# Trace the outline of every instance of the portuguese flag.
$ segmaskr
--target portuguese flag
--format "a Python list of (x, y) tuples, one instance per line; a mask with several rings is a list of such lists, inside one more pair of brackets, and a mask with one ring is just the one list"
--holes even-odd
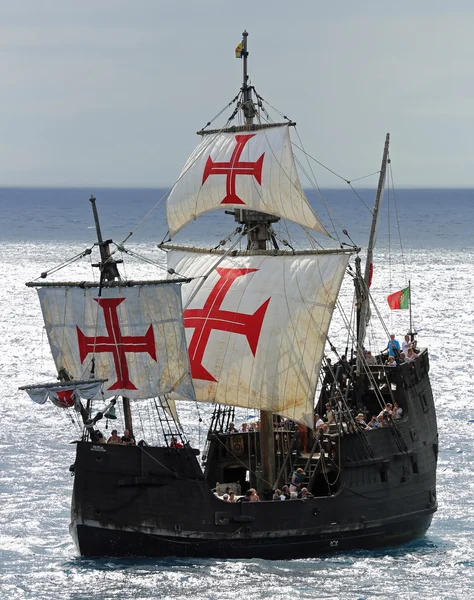
[(387, 299), (390, 309), (394, 310), (401, 309), (409, 309), (409, 303), (410, 297), (409, 286), (388, 296)]

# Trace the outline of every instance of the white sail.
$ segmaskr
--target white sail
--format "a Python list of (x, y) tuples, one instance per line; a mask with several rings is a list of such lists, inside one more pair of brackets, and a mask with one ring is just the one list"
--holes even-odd
[(185, 398), (194, 399), (194, 393), (189, 367), (183, 323), (180, 284), (140, 285), (128, 287), (103, 287), (100, 298), (96, 287), (85, 288), (60, 286), (38, 288), (46, 330), (57, 369), (64, 368), (76, 378), (86, 378), (95, 359), (95, 376), (109, 379), (103, 386), (105, 398), (122, 395), (135, 399), (148, 398), (175, 391)]
[(197, 278), (183, 288), (184, 318), (193, 378), (197, 400), (270, 411), (283, 415), (312, 427), (314, 397), (327, 334), (337, 296), (349, 257), (348, 253), (334, 251), (299, 255), (263, 255), (226, 257), (211, 271), (220, 257), (206, 252), (173, 250), (168, 253), (168, 266), (188, 277)]
[(310, 206), (301, 186), (294, 161), (288, 124), (267, 129), (234, 133), (206, 134), (187, 162), (167, 201), (166, 213), (170, 237), (204, 212), (220, 209), (239, 208), (250, 209), (284, 218), (327, 235), (326, 230)]

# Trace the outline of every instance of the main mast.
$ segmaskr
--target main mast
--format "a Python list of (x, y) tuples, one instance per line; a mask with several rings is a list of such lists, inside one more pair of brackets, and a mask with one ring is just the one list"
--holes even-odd
[[(272, 223), (279, 222), (280, 218), (270, 214), (244, 209), (234, 209), (235, 220), (244, 226), (247, 237), (247, 250), (267, 250), (267, 245), (272, 239)], [(261, 410), (260, 415), (260, 443), (262, 467), (262, 480), (261, 491), (266, 487), (272, 487), (276, 479), (273, 416), (273, 412)], [(249, 85), (247, 40), (248, 32), (244, 31), (242, 35), (243, 79), (242, 89), (243, 97), (242, 109), (246, 124), (251, 131), (254, 127), (254, 119), (257, 113), (252, 95), (252, 86)]]

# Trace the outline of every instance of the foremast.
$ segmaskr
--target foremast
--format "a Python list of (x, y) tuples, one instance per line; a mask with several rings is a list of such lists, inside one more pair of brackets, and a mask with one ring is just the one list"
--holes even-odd
[[(120, 281), (121, 277), (117, 265), (120, 261), (115, 260), (112, 256), (110, 248), (110, 244), (112, 240), (103, 241), (96, 203), (96, 198), (91, 195), (90, 200), (92, 207), (93, 214), (100, 253), (101, 261), (92, 266), (98, 267), (100, 271), (99, 297), (101, 294), (103, 282)], [(130, 401), (129, 397), (123, 396), (122, 399), (125, 428), (129, 430), (131, 436), (133, 436), (133, 424), (131, 412)]]

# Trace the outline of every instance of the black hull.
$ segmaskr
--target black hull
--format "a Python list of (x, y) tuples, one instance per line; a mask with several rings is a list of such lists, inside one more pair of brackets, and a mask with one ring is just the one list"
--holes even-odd
[(409, 415), (394, 427), (342, 437), (340, 443), (341, 467), (337, 492), (304, 500), (227, 503), (213, 494), (192, 450), (149, 447), (104, 446), (81, 442), (77, 446), (72, 512), (71, 533), (81, 555), (93, 557), (108, 556), (200, 557), (285, 559), (309, 557), (332, 551), (395, 545), (422, 537), (429, 527), (436, 508), (436, 467), (438, 446), (435, 411), (428, 376), (428, 357), (419, 357), (416, 367), (398, 370), (397, 390)]
[(237, 541), (227, 540), (217, 541), (213, 540), (185, 541), (176, 542), (175, 540), (157, 535), (108, 529), (80, 525), (75, 528), (75, 539), (77, 546), (81, 548), (81, 555), (88, 557), (106, 556), (115, 557), (135, 556), (154, 557), (188, 557), (234, 559), (249, 559), (258, 558), (270, 560), (280, 560), (312, 557), (336, 551), (359, 549), (370, 549), (401, 544), (423, 537), (431, 524), (433, 510), (423, 515), (417, 515), (397, 523), (387, 523), (374, 527), (368, 527), (362, 530), (334, 533), (335, 540), (328, 540), (327, 534), (287, 536), (272, 540), (245, 540)]

